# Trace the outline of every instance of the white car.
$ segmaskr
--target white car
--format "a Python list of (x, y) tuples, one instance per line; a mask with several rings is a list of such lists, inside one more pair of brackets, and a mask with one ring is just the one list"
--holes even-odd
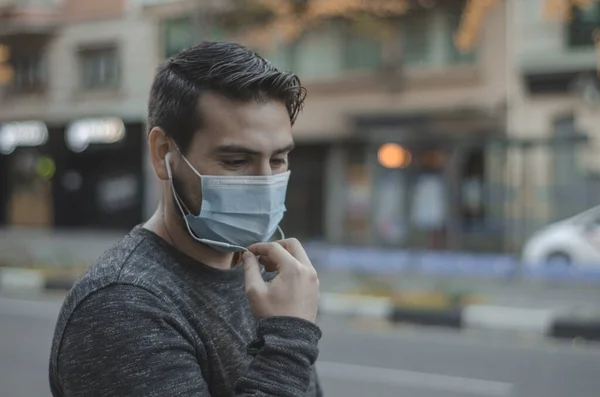
[(600, 268), (600, 205), (568, 219), (550, 225), (535, 233), (524, 245), (522, 256), (523, 261), (530, 266), (557, 265), (584, 267), (595, 267)]

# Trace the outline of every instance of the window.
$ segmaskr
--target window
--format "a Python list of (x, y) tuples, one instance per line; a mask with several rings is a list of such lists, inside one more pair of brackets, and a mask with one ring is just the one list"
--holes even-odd
[(169, 58), (177, 54), (186, 48), (191, 47), (193, 40), (191, 20), (187, 18), (182, 18), (180, 19), (176, 19), (165, 21), (164, 28), (164, 37), (163, 54), (165, 58)]
[(600, 32), (600, 3), (594, 3), (586, 8), (573, 7), (573, 18), (567, 29), (568, 38), (568, 45), (575, 48), (586, 47), (593, 47), (595, 42), (594, 39), (594, 32), (596, 31)]
[(345, 71), (362, 70), (373, 70), (379, 68), (382, 63), (382, 44), (376, 37), (360, 33), (351, 29), (339, 29), (333, 24), (326, 29), (316, 32), (307, 33), (295, 42), (280, 45), (265, 55), (279, 70), (290, 70), (298, 74), (304, 79), (336, 77)]
[(45, 60), (41, 54), (35, 54), (33, 55), (15, 55), (12, 65), (14, 72), (14, 77), (12, 82), (12, 86), (15, 93), (27, 93), (42, 92), (46, 87), (47, 79), (46, 64)]
[(266, 59), (272, 62), (278, 69), (283, 70), (291, 71), (308, 80), (313, 79), (334, 77), (338, 75), (342, 69), (342, 49), (339, 45), (339, 37), (338, 32), (334, 29), (326, 29), (318, 32), (307, 33), (297, 40), (290, 43), (283, 43), (265, 54)]
[(443, 66), (472, 62), (476, 59), (474, 52), (462, 53), (457, 49), (454, 43), (454, 35), (459, 26), (462, 13), (462, 7), (450, 7), (448, 8), (439, 8), (426, 12), (414, 12), (402, 19), (400, 29), (403, 61), (406, 66)]
[(382, 42), (375, 37), (351, 31), (344, 34), (344, 69), (349, 70), (371, 70), (376, 69), (382, 66)]
[(431, 26), (432, 18), (430, 18), (431, 14), (420, 13), (407, 16), (402, 22), (400, 33), (401, 34), (400, 41), (402, 48), (402, 57), (404, 64), (411, 65), (428, 64), (432, 62), (431, 55), (432, 43)]
[(475, 51), (463, 53), (457, 48), (454, 41), (454, 37), (460, 26), (462, 15), (462, 9), (451, 9), (445, 11), (442, 19), (443, 27), (442, 31), (445, 38), (445, 43), (443, 47), (447, 57), (448, 63), (452, 64), (471, 63), (475, 61)]
[(293, 58), (295, 50), (295, 43), (290, 43), (288, 44), (283, 44), (275, 46), (275, 48), (264, 52), (259, 49), (256, 51), (262, 56), (269, 61), (278, 69), (282, 71), (292, 71), (296, 72), (293, 63)]
[(87, 90), (111, 88), (117, 87), (119, 83), (119, 61), (116, 47), (105, 47), (107, 48), (89, 49), (80, 50), (80, 62), (82, 74), (82, 87)]
[[(194, 21), (190, 18), (179, 18), (165, 21), (163, 27), (163, 57), (168, 58), (175, 56), (183, 50), (195, 44), (194, 33)], [(226, 35), (221, 27), (217, 25), (212, 25), (206, 34), (209, 36), (208, 40), (215, 41), (224, 40)]]
[[(293, 43), (278, 46), (275, 50), (266, 54), (266, 58), (272, 61), (275, 66), (284, 70), (290, 70), (306, 79), (337, 77), (345, 72), (359, 70), (377, 70), (383, 66), (383, 52), (385, 44), (374, 36), (333, 23), (324, 30), (309, 32)], [(462, 54), (454, 44), (454, 35), (459, 26), (462, 14), (462, 6), (438, 8), (426, 11), (412, 12), (401, 20), (398, 26), (398, 44), (401, 48), (402, 62), (409, 67), (432, 66), (444, 66), (467, 63), (472, 63), (476, 58), (473, 52)]]

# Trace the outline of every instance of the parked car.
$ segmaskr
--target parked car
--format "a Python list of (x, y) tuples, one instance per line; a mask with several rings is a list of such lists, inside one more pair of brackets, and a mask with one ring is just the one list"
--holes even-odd
[(524, 245), (522, 256), (524, 262), (532, 266), (556, 265), (586, 267), (600, 267), (600, 205), (589, 210), (567, 219), (550, 225), (536, 232)]

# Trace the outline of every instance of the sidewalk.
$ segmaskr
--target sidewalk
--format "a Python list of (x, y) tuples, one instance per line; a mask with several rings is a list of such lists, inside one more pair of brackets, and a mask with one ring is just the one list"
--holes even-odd
[(472, 303), (483, 303), (509, 307), (536, 309), (551, 309), (563, 312), (596, 310), (600, 311), (600, 286), (594, 285), (584, 285), (568, 283), (551, 283), (539, 281), (521, 280), (511, 280), (481, 277), (451, 276), (439, 276), (425, 275), (412, 272), (401, 272), (377, 275), (347, 271), (333, 271), (319, 270), (322, 291), (336, 293), (346, 293), (359, 292), (366, 295), (389, 296), (394, 292), (409, 294), (426, 292), (440, 294), (457, 299), (464, 297), (470, 298)]
[(502, 282), (497, 280), (426, 276), (411, 274), (403, 274), (379, 276), (364, 276), (338, 271), (334, 272), (321, 272), (320, 276), (322, 293), (320, 310), (324, 314), (333, 314), (371, 318), (384, 318), (393, 323), (406, 323), (427, 326), (446, 327), (463, 329), (468, 328), (510, 331), (558, 338), (600, 340), (600, 287), (569, 285), (553, 285), (525, 282)]

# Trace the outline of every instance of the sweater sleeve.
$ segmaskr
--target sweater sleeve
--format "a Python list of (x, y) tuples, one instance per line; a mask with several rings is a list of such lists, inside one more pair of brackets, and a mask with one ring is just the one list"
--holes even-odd
[[(126, 285), (114, 285), (95, 292), (78, 305), (72, 314), (63, 333), (59, 348), (55, 375), (51, 374), (51, 388), (54, 396), (76, 397), (117, 396), (185, 396), (208, 397), (212, 394), (202, 371), (209, 367), (206, 358), (200, 350), (192, 332), (174, 315), (171, 307), (150, 292), (138, 287)], [(310, 381), (312, 366), (318, 353), (317, 346), (321, 331), (314, 325), (299, 319), (278, 317), (259, 321), (257, 332), (258, 338), (248, 350), (255, 356), (245, 374), (235, 384), (235, 396), (304, 396)]]
[(254, 396), (305, 396), (313, 371), (313, 367), (318, 355), (317, 344), (321, 336), (321, 330), (314, 324), (302, 319), (290, 317), (271, 317), (260, 320), (258, 327), (258, 338), (249, 346), (249, 352), (255, 356), (246, 374), (239, 379), (236, 384), (236, 392), (242, 395), (250, 390)]

